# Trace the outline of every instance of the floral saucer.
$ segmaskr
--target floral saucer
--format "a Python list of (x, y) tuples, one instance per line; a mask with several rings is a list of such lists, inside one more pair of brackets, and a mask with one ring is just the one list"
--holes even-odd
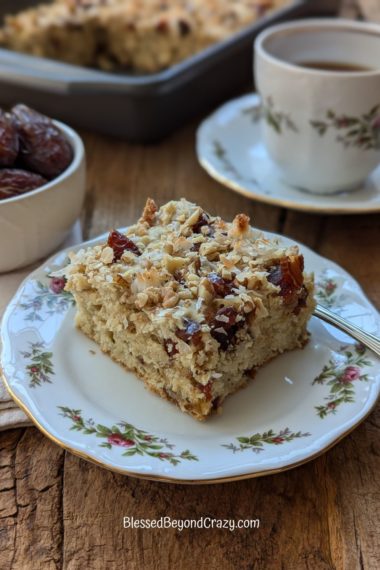
[[(145, 390), (142, 382), (116, 364), (74, 326), (75, 307), (72, 296), (63, 290), (64, 279), (50, 276), (67, 263), (67, 250), (54, 256), (25, 280), (5, 312), (1, 329), (3, 377), (12, 396), (44, 434), (66, 449), (88, 460), (115, 471), (133, 476), (164, 481), (193, 483), (220, 482), (279, 472), (306, 462), (328, 449), (355, 428), (373, 409), (380, 391), (380, 360), (372, 353), (336, 329), (315, 318), (310, 323), (311, 340), (306, 347), (280, 356), (261, 369), (249, 386), (232, 396), (225, 402), (223, 413), (201, 423), (182, 413), (172, 404)], [(315, 271), (318, 301), (368, 331), (377, 334), (380, 330), (380, 317), (359, 286), (342, 268), (302, 246), (307, 269)], [(87, 243), (94, 245), (105, 237)], [(288, 245), (290, 240), (281, 238)]]
[[(198, 130), (196, 147), (198, 159), (201, 165), (212, 177), (225, 186), (251, 199), (287, 208), (315, 213), (336, 214), (355, 214), (380, 211), (380, 166), (371, 174), (362, 187), (357, 190), (330, 195), (323, 195), (312, 193), (290, 186), (283, 180), (280, 172), (269, 156), (262, 141), (260, 125), (261, 117), (260, 98), (255, 94), (249, 94), (224, 104), (201, 124)], [(281, 122), (276, 121), (276, 117), (272, 117), (274, 128), (281, 128)], [(281, 117), (281, 121), (290, 121), (289, 117)]]

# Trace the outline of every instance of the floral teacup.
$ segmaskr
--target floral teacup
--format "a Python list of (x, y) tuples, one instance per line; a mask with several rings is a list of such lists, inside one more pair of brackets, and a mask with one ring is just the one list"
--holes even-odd
[[(259, 35), (255, 43), (255, 73), (256, 85), (262, 98), (263, 112), (263, 132), (264, 142), (271, 157), (280, 169), (285, 180), (292, 185), (315, 193), (331, 193), (357, 188), (380, 162), (380, 25), (333, 19), (313, 19), (282, 24), (267, 29)], [(326, 69), (315, 69), (311, 62), (327, 62)], [(329, 61), (333, 67), (339, 62), (343, 70), (333, 71), (328, 66)], [(353, 66), (359, 67), (360, 71), (351, 71)]]

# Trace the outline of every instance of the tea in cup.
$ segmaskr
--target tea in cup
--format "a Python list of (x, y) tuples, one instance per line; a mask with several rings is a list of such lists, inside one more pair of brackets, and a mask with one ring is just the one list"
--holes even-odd
[(357, 188), (380, 162), (380, 25), (335, 19), (312, 19), (285, 23), (268, 28), (257, 37), (255, 44), (255, 81), (262, 100), (263, 126), (263, 138), (267, 151), (280, 170), (286, 182), (298, 188), (317, 193), (328, 194)]

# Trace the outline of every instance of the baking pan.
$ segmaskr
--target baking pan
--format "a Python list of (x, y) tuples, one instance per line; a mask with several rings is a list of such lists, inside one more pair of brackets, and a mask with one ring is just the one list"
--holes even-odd
[[(147, 75), (105, 72), (18, 53), (0, 48), (0, 104), (10, 105), (21, 101), (47, 114), (78, 127), (126, 139), (135, 142), (153, 142), (162, 138), (192, 118), (210, 109), (250, 85), (252, 81), (252, 44), (255, 37), (263, 28), (273, 23), (295, 18), (335, 14), (340, 0), (305, 0), (294, 2), (287, 7), (272, 13), (232, 36), (161, 72)], [(2, 0), (0, 6), (0, 20), (8, 13), (14, 13), (26, 7), (36, 5), (37, 1), (18, 0), (16, 11), (14, 0)]]

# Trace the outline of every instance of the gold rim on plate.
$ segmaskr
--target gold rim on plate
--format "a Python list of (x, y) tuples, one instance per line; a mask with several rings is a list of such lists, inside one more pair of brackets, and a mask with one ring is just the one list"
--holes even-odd
[(13, 392), (2, 368), (0, 366), (0, 371), (1, 377), (10, 395), (15, 402), (29, 418), (32, 422), (46, 437), (65, 450), (89, 462), (113, 472), (139, 479), (175, 484), (199, 485), (206, 484), (219, 484), (244, 480), (282, 473), (303, 465), (321, 456), (334, 447), (368, 418), (378, 403), (380, 394), (378, 396), (370, 409), (359, 421), (321, 450), (304, 459), (283, 467), (257, 472), (243, 474), (234, 476), (209, 479), (177, 479), (173, 477), (169, 477), (141, 474), (107, 464), (96, 458), (69, 446), (53, 435), (39, 422), (23, 402)]

